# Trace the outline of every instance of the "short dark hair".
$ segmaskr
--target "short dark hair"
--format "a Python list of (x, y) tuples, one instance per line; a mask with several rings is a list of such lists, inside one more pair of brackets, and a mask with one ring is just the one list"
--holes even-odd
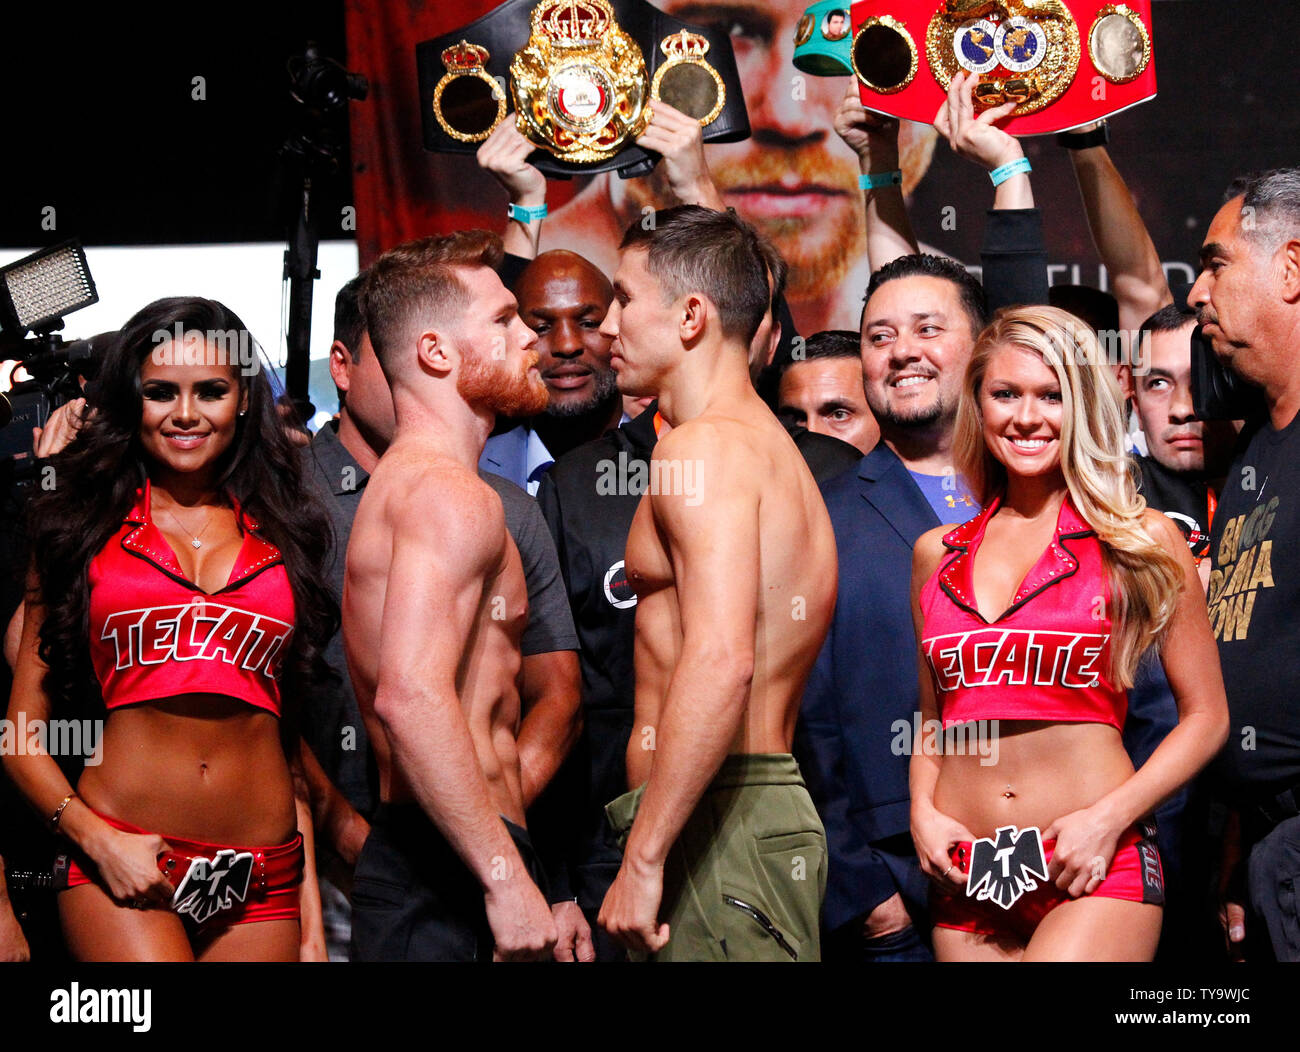
[(704, 293), (716, 307), (724, 336), (750, 344), (773, 300), (768, 288), (768, 275), (771, 270), (774, 285), (784, 283), (784, 275), (769, 261), (780, 256), (754, 229), (731, 210), (717, 211), (690, 204), (655, 212), (651, 222), (636, 220), (623, 236), (620, 249), (647, 248), (649, 270), (656, 276), (665, 295), (674, 299), (690, 292)]
[(983, 287), (960, 263), (945, 257), (922, 253), (901, 256), (877, 269), (871, 276), (864, 300), (864, 317), (866, 303), (882, 285), (892, 280), (917, 276), (926, 276), (946, 280), (956, 286), (961, 304), (968, 317), (973, 337), (977, 337), (988, 319), (987, 299)]
[(1251, 183), (1258, 179), (1261, 173), (1257, 170), (1236, 176), (1225, 190), (1220, 202), (1221, 207), (1237, 197), (1243, 196)]
[(360, 341), (366, 330), (359, 303), (359, 295), (366, 276), (366, 271), (362, 271), (340, 288), (335, 298), (333, 339), (347, 348), (355, 364), (360, 360)]
[(803, 344), (803, 354), (799, 357), (789, 357), (778, 363), (779, 375), (783, 376), (791, 367), (808, 361), (847, 358), (861, 361), (861, 338), (859, 333), (848, 330), (826, 330), (814, 334), (806, 339)]
[(1197, 314), (1194, 308), (1175, 302), (1162, 307), (1145, 320), (1137, 333), (1132, 353), (1135, 360), (1137, 354), (1146, 338), (1157, 333), (1177, 332), (1197, 320)]
[(1197, 318), (1196, 310), (1188, 306), (1171, 303), (1159, 309), (1142, 323), (1141, 331), (1153, 333), (1178, 331)]
[(504, 256), (501, 236), (487, 230), (470, 230), (409, 241), (385, 252), (368, 269), (359, 294), (362, 319), (383, 370), (390, 379), (402, 338), (413, 317), (420, 311), (431, 312), (438, 316), (459, 315), (469, 305), (469, 292), (454, 271), (457, 266), (484, 266), (496, 271)]
[(781, 254), (771, 242), (764, 238), (759, 238), (760, 251), (766, 267), (772, 278), (772, 291), (770, 303), (773, 319), (776, 320), (778, 312), (777, 304), (783, 297), (788, 277), (789, 267)]

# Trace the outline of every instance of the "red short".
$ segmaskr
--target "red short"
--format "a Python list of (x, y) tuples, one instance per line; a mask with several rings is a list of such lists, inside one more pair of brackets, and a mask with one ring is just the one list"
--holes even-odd
[[(1011, 934), (1027, 942), (1042, 919), (1055, 907), (1072, 899), (1052, 883), (1039, 882), (1036, 888), (1020, 896), (1009, 909), (1004, 909), (993, 902), (965, 896), (952, 896), (932, 891), (930, 898), (931, 919), (934, 926), (984, 935)], [(1116, 852), (1105, 878), (1091, 896), (1164, 905), (1164, 880), (1156, 839), (1155, 825), (1144, 822), (1129, 828), (1119, 839)], [(950, 854), (953, 864), (968, 874), (971, 858), (971, 842), (960, 842)], [(1045, 858), (1050, 864), (1056, 840), (1044, 840), (1043, 846)]]
[[(299, 888), (305, 863), (301, 834), (284, 844), (266, 847), (241, 847), (200, 842), (162, 835), (172, 850), (158, 856), (158, 866), (179, 892), (183, 883), (186, 890), (174, 898), (172, 907), (196, 933), (207, 934), (230, 925), (266, 921), (299, 919)], [(65, 853), (56, 860), (56, 884), (70, 888), (94, 882), (79, 857)], [(102, 813), (98, 815), (118, 830), (138, 834), (149, 832)], [(66, 881), (61, 880), (61, 871), (66, 871)]]

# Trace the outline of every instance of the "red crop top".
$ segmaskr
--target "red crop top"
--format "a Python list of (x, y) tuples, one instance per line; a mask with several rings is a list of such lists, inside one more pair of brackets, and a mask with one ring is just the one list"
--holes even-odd
[(226, 586), (209, 596), (184, 576), (175, 554), (150, 517), (150, 488), (146, 481), (120, 530), (90, 562), (90, 654), (107, 709), (188, 693), (221, 693), (280, 716), (281, 700), (277, 679), (280, 662), (290, 645), (294, 624), (294, 601), (280, 551), (256, 535), (258, 524), (234, 505), (244, 538)]
[(996, 499), (979, 515), (945, 535), (942, 543), (952, 551), (922, 588), (920, 600), (923, 617), (922, 648), (934, 676), (943, 727), (974, 720), (1005, 719), (1106, 723), (1122, 730), (1127, 711), (1127, 693), (1108, 682), (1111, 624), (1109, 608), (1110, 586), (1100, 542), (1067, 495), (1059, 513), (1054, 539), (1025, 577), (1007, 610), (990, 623), (978, 612), (972, 584), (972, 566), (989, 521), (1002, 501)]

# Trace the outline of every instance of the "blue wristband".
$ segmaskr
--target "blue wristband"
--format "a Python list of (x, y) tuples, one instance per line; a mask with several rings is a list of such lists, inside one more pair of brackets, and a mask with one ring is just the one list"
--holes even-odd
[(507, 212), (509, 218), (518, 220), (526, 224), (543, 219), (547, 216), (548, 212), (546, 203), (535, 207), (523, 207), (510, 202)]
[(902, 182), (902, 174), (900, 170), (895, 171), (859, 175), (859, 187), (863, 189), (875, 189), (887, 186), (900, 186)]
[(1032, 167), (1027, 157), (1022, 157), (989, 172), (992, 183), (996, 187), (1018, 174), (1032, 172)]

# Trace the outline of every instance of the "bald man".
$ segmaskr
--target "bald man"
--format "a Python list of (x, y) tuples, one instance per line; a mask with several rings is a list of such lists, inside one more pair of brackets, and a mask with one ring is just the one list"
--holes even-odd
[(534, 495), (541, 475), (556, 458), (620, 425), (624, 415), (615, 375), (610, 364), (610, 340), (599, 331), (614, 292), (606, 276), (585, 258), (563, 249), (542, 253), (523, 270), (514, 287), (521, 318), (538, 336), (539, 368), (550, 397), (545, 413), (488, 440), (480, 466), (485, 470), (506, 476)]

